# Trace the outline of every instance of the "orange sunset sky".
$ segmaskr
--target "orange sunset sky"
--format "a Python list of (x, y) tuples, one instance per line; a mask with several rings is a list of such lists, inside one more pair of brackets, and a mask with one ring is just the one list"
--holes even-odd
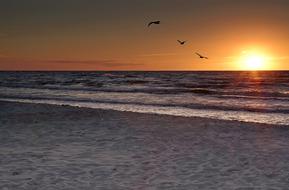
[[(289, 70), (289, 0), (283, 0), (77, 0), (10, 0), (0, 2), (0, 70)], [(160, 20), (162, 24), (146, 27), (149, 21)], [(194, 52), (199, 52), (210, 58), (208, 60), (199, 58)], [(176, 40), (187, 40), (186, 44), (182, 46)]]

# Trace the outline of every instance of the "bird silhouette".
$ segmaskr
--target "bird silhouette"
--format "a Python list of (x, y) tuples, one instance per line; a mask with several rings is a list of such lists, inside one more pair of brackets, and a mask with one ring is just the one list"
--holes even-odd
[(184, 45), (186, 42), (187, 41), (183, 41), (177, 40), (180, 44), (180, 45)]
[(153, 21), (149, 23), (148, 26), (149, 27), (153, 24), (160, 24), (160, 21)]
[(196, 54), (200, 57), (198, 58), (204, 59), (208, 59), (208, 57), (206, 57), (196, 52)]

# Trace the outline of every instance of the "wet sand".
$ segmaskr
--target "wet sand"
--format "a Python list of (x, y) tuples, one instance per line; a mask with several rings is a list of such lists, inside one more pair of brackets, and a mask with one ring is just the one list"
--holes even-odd
[(77, 189), (90, 190), (98, 189), (103, 190), (196, 190), (205, 189), (240, 190), (259, 189), (266, 190), (289, 189), (289, 128), (287, 127), (198, 118), (188, 118), (171, 116), (112, 111), (61, 106), (6, 102), (0, 102), (0, 190), (13, 190), (56, 190), (60, 189), (71, 190)]

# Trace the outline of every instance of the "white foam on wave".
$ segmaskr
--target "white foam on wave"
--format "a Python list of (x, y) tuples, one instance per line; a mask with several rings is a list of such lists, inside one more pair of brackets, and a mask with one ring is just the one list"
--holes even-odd
[(48, 104), (55, 105), (66, 105), (76, 107), (90, 108), (97, 109), (111, 110), (120, 111), (124, 111), (140, 113), (153, 114), (167, 115), (187, 117), (198, 117), (216, 119), (235, 121), (250, 122), (267, 124), (280, 125), (289, 125), (289, 119), (288, 114), (272, 113), (263, 113), (240, 111), (225, 111), (221, 110), (201, 109), (195, 109), (179, 107), (174, 107), (150, 106), (146, 105), (124, 104), (98, 103), (82, 102), (67, 101), (51, 100), (39, 100), (17, 99), (8, 99), (0, 98), (1, 101), (19, 102), (26, 103)]

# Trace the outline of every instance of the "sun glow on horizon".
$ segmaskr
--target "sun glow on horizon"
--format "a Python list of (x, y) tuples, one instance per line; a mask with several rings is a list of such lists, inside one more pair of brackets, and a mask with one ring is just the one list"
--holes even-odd
[(256, 51), (243, 51), (238, 61), (238, 65), (241, 70), (267, 70), (272, 69), (269, 62), (269, 57), (263, 53)]

